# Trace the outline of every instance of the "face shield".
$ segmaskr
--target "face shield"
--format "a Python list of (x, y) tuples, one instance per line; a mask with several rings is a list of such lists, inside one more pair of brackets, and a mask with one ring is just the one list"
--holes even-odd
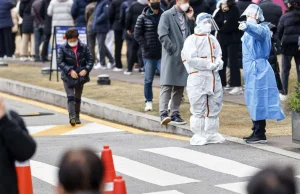
[(261, 22), (263, 22), (265, 19), (264, 18), (262, 9), (257, 5), (255, 4), (250, 4), (247, 8), (243, 13), (241, 16), (241, 17), (245, 16), (247, 17), (245, 18), (250, 17)]
[(196, 19), (196, 25), (195, 32), (198, 33), (202, 34), (203, 33), (212, 33), (210, 32), (215, 31), (219, 30), (219, 29), (216, 23), (212, 17), (212, 15), (206, 13), (202, 13), (198, 15)]

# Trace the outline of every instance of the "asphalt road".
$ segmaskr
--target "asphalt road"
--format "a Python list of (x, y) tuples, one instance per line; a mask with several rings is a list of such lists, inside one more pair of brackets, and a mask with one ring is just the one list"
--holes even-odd
[[(69, 149), (79, 147), (90, 147), (100, 154), (103, 145), (109, 145), (113, 151), (115, 167), (118, 175), (122, 175), (126, 182), (127, 194), (199, 194), (222, 194), (245, 193), (245, 186), (253, 174), (262, 168), (273, 164), (290, 165), (294, 166), (296, 170), (296, 175), (300, 175), (300, 164), (298, 159), (287, 157), (283, 155), (228, 141), (223, 144), (204, 146), (198, 147), (189, 145), (188, 138), (160, 133), (149, 133), (128, 127), (86, 116), (83, 116), (83, 125), (73, 128), (68, 125), (68, 116), (65, 110), (55, 107), (6, 95), (0, 94), (4, 97), (8, 108), (16, 110), (23, 115), (35, 112), (42, 112), (55, 113), (50, 116), (28, 117), (24, 118), (31, 134), (33, 135), (38, 144), (37, 152), (30, 162), (32, 171), (34, 191), (35, 194), (50, 194), (55, 193), (55, 186), (57, 182), (57, 165), (62, 154)], [(299, 177), (295, 179), (300, 183)]]

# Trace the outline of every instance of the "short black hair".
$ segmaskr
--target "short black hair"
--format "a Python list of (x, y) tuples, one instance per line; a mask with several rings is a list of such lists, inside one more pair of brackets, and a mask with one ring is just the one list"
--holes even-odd
[(59, 182), (66, 192), (71, 193), (81, 191), (95, 191), (99, 192), (103, 180), (104, 168), (101, 160), (92, 150), (88, 149), (81, 149), (77, 150), (71, 150), (66, 152), (63, 156), (60, 162), (59, 167), (59, 172), (58, 174), (59, 178)]
[(79, 36), (78, 30), (75, 28), (71, 28), (67, 30), (65, 34), (65, 36), (67, 40), (70, 39), (74, 38), (78, 38)]
[(271, 166), (261, 171), (254, 176), (249, 183), (247, 187), (248, 194), (296, 194), (297, 190), (296, 184), (294, 176), (294, 171), (292, 167), (287, 167), (283, 168), (281, 167)]

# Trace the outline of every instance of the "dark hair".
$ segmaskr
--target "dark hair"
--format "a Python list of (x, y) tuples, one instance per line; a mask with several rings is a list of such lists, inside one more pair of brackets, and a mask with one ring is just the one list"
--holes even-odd
[(294, 177), (294, 171), (292, 167), (289, 167), (283, 168), (272, 166), (274, 167), (269, 167), (261, 171), (252, 178), (247, 187), (248, 194), (296, 194), (296, 183)]
[(287, 9), (290, 11), (293, 11), (293, 16), (294, 14), (293, 20), (294, 18), (295, 23), (299, 25), (300, 23), (300, 0), (288, 0), (288, 4), (289, 2), (291, 6)]
[(71, 28), (67, 30), (65, 34), (67, 40), (70, 39), (74, 38), (78, 38), (79, 36), (78, 30), (75, 28)]
[(104, 168), (101, 159), (92, 151), (88, 149), (81, 149), (79, 150), (71, 150), (66, 152), (63, 156), (60, 162), (58, 175), (59, 177), (59, 181), (62, 186), (66, 192), (71, 193), (81, 191), (95, 191), (99, 192), (100, 186), (102, 184), (103, 178)]
[(227, 3), (228, 7), (231, 7), (236, 4), (235, 1), (236, 0), (227, 0)]

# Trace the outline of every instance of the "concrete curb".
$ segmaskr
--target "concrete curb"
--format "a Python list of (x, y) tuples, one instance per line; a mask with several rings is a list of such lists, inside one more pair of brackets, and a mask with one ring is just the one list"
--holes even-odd
[[(82, 104), (81, 108), (83, 113), (102, 119), (115, 122), (149, 131), (160, 132), (164, 132), (187, 136), (192, 136), (192, 133), (187, 125), (181, 126), (169, 125), (166, 127), (160, 125), (160, 119), (157, 117), (131, 110), (104, 103), (98, 101), (85, 98), (82, 98)], [(66, 93), (46, 88), (24, 83), (7, 79), (0, 78), (0, 91), (6, 93), (37, 101), (64, 108), (66, 108), (67, 102)]]

